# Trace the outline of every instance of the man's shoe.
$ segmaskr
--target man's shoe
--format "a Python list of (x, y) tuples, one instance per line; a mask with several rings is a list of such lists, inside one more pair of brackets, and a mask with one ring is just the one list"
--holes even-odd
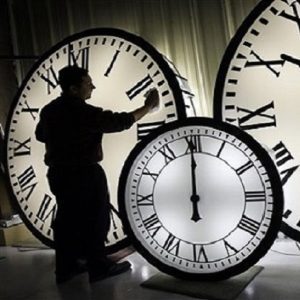
[(86, 266), (82, 265), (77, 265), (75, 268), (69, 271), (62, 272), (56, 273), (56, 282), (57, 284), (61, 284), (66, 282), (70, 280), (76, 276), (81, 274), (85, 272), (87, 272), (87, 270)]
[(106, 272), (102, 272), (97, 274), (91, 274), (89, 275), (89, 279), (90, 283), (94, 283), (94, 282), (102, 280), (107, 278), (113, 276), (120, 274), (127, 271), (131, 268), (131, 264), (127, 261), (126, 261), (119, 263), (115, 263), (110, 266)]

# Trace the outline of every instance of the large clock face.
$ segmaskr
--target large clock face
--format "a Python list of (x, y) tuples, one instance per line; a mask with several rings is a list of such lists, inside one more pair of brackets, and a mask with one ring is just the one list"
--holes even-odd
[(88, 103), (115, 111), (131, 111), (144, 104), (146, 91), (153, 87), (158, 89), (161, 101), (159, 110), (145, 117), (128, 131), (104, 136), (103, 142), (104, 154), (104, 160), (102, 164), (107, 174), (112, 206), (112, 225), (109, 233), (107, 247), (114, 251), (124, 246), (127, 242), (118, 213), (116, 194), (118, 178), (123, 162), (136, 142), (155, 128), (165, 123), (194, 114), (192, 95), (184, 78), (177, 73), (173, 65), (149, 44), (141, 38), (121, 30), (104, 28), (89, 30), (72, 36), (55, 46), (36, 63), (20, 88), (11, 110), (6, 131), (7, 151), (7, 170), (13, 192), (25, 221), (36, 236), (48, 245), (52, 246), (53, 233), (51, 223), (55, 215), (56, 207), (55, 200), (49, 189), (46, 177), (47, 168), (43, 163), (44, 145), (36, 141), (34, 134), (39, 112), (43, 106), (60, 95), (61, 91), (57, 81), (59, 69), (69, 64), (75, 64), (88, 69), (96, 89)]
[(266, 253), (275, 238), (280, 226), (283, 200), (280, 178), (276, 168), (266, 151), (250, 136), (232, 125), (205, 118), (190, 118), (185, 120), (175, 122), (163, 126), (136, 146), (126, 161), (120, 178), (119, 191), (119, 207), (128, 231), (137, 249), (152, 263), (161, 270), (172, 275), (189, 279), (221, 279), (237, 274), (247, 269)]
[(278, 168), (284, 188), (285, 203), (282, 227), (282, 231), (290, 237), (300, 241), (300, 205), (299, 198), (300, 188), (299, 184), (300, 176), (299, 160), (300, 156), (300, 144), (297, 137), (299, 133), (300, 125), (299, 117), (300, 113), (300, 107), (299, 102), (300, 92), (298, 79), (300, 75), (300, 2), (292, 0), (267, 0), (260, 3), (244, 22), (229, 45), (224, 56), (218, 75), (214, 98), (214, 112), (216, 117), (237, 126), (246, 131), (254, 137), (269, 150)]

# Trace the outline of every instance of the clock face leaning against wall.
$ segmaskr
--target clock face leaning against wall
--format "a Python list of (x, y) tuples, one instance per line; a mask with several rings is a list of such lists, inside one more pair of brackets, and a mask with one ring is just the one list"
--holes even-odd
[(236, 127), (226, 123), (206, 118), (189, 118), (164, 125), (148, 136), (132, 150), (121, 173), (119, 188), (119, 207), (124, 220), (125, 227), (132, 239), (135, 247), (147, 260), (162, 271), (171, 275), (187, 279), (224, 279), (244, 271), (255, 263), (267, 252), (277, 235), (281, 222), (283, 202), (283, 194), (279, 175), (275, 166), (268, 154), (252, 137)]
[(285, 201), (282, 228), (282, 232), (294, 239), (300, 241), (300, 203), (299, 199), (300, 189), (299, 181), (300, 177), (300, 146), (298, 137), (300, 128), (300, 107), (299, 103), (300, 91), (299, 87), (300, 65), (300, 2), (292, 0), (262, 0), (243, 23), (230, 43), (225, 53), (219, 70), (215, 87), (214, 100), (214, 114), (216, 118), (231, 123), (248, 132), (270, 151), (279, 171), (284, 189)]
[(108, 238), (107, 249), (111, 252), (118, 250), (128, 244), (128, 239), (124, 233), (118, 213), (116, 192), (118, 179), (122, 165), (128, 154), (137, 141), (158, 126), (171, 121), (195, 114), (193, 106), (193, 96), (188, 87), (186, 80), (180, 76), (172, 64), (165, 58), (152, 46), (140, 37), (118, 29), (106, 28), (99, 28), (85, 31), (71, 36), (56, 45), (43, 55), (33, 67), (23, 82), (12, 105), (6, 128), (6, 169), (13, 195), (23, 219), (34, 234), (47, 245), (53, 246), (53, 233), (51, 225), (56, 209), (55, 200), (49, 189), (46, 177), (47, 167), (43, 164), (44, 148), (43, 144), (36, 142), (34, 133), (40, 109), (61, 93), (58, 83), (58, 71), (63, 67), (69, 64), (75, 64), (88, 69), (96, 89), (88, 103), (116, 111), (131, 111), (143, 104), (145, 92), (154, 86), (158, 89), (161, 100), (159, 109), (146, 117), (135, 125), (128, 131), (106, 135), (103, 140), (104, 158), (102, 163), (106, 171), (111, 194), (111, 202), (113, 206), (111, 228)]

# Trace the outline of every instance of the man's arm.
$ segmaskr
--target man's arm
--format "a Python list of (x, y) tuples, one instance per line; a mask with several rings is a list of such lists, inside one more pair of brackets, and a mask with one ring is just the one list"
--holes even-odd
[(90, 121), (90, 126), (91, 130), (99, 131), (103, 133), (109, 133), (122, 131), (131, 127), (135, 122), (139, 120), (151, 111), (151, 110), (159, 105), (159, 95), (157, 89), (152, 89), (154, 90), (150, 90), (146, 96), (145, 104), (131, 112), (123, 112), (119, 113), (110, 111), (109, 110), (103, 111), (102, 109), (89, 106), (88, 115), (84, 118), (88, 124)]
[(159, 105), (159, 95), (157, 89), (154, 89), (150, 91), (146, 98), (144, 106), (141, 107), (131, 112), (134, 117), (135, 121), (137, 121), (139, 120), (147, 114), (153, 109)]

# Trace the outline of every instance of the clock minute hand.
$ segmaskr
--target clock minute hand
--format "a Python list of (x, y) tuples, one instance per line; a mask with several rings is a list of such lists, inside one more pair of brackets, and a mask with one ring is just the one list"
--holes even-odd
[(199, 221), (201, 218), (198, 211), (198, 203), (200, 200), (200, 198), (198, 194), (197, 195), (196, 184), (196, 177), (195, 170), (197, 166), (197, 165), (194, 158), (194, 152), (193, 154), (194, 147), (191, 141), (189, 144), (189, 146), (191, 153), (191, 169), (192, 187), (192, 194), (190, 198), (191, 201), (193, 205), (192, 207), (193, 211), (191, 219), (192, 220), (195, 222)]
[(281, 58), (284, 60), (294, 64), (298, 66), (299, 68), (300, 66), (300, 59), (298, 59), (286, 54), (281, 54)]

